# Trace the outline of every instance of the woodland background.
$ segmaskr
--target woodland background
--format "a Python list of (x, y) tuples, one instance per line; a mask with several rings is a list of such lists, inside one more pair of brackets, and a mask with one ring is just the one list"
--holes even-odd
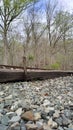
[[(2, 5), (0, 8), (0, 64), (5, 64), (19, 66), (23, 66), (23, 57), (26, 56), (27, 66), (32, 67), (39, 67), (49, 69), (64, 69), (64, 70), (68, 69), (72, 70), (73, 68), (73, 13), (70, 13), (64, 10), (61, 5), (58, 4), (58, 1), (46, 0), (48, 1), (45, 0), (43, 5), (40, 1), (40, 0), (37, 2), (33, 2), (32, 5), (25, 9), (20, 10), (20, 13), (17, 13), (16, 17), (12, 17), (15, 16), (15, 12), (11, 12), (10, 14), (6, 12), (6, 17), (8, 16), (10, 21), (6, 21), (8, 23), (5, 23), (5, 13), (1, 11), (6, 11), (3, 9), (6, 9), (7, 12), (9, 8), (9, 6), (6, 6)], [(16, 6), (14, 11), (18, 11), (17, 7)], [(4, 25), (6, 25), (7, 28), (6, 29)], [(10, 4), (8, 3), (6, 3), (6, 5)], [(5, 39), (4, 35), (5, 36), (7, 37)], [(5, 33), (5, 31), (7, 31), (6, 34)], [(12, 19), (9, 18), (14, 18)]]

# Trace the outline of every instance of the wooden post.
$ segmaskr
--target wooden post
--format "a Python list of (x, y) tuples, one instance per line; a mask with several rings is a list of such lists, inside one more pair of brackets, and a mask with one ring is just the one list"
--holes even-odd
[(26, 58), (27, 57), (23, 56), (23, 65), (25, 74), (27, 74), (26, 62)]

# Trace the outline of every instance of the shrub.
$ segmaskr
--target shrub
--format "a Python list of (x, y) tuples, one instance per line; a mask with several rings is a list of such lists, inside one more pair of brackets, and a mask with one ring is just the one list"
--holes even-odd
[(55, 63), (51, 65), (51, 69), (60, 69), (60, 63)]
[(34, 60), (34, 56), (33, 55), (29, 55), (28, 58), (31, 62), (32, 61)]

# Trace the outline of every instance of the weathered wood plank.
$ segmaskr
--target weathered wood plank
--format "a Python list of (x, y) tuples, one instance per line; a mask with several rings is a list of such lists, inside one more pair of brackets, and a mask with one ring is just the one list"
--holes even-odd
[(1, 69), (0, 72), (0, 81), (1, 83), (6, 82), (10, 82), (23, 81), (38, 80), (46, 79), (59, 77), (63, 76), (61, 77), (65, 76), (69, 76), (73, 74), (73, 71), (58, 71), (60, 70), (56, 71), (42, 70), (27, 70), (27, 73), (25, 74), (24, 70), (18, 70), (20, 69), (16, 70), (5, 69)]
[(37, 72), (31, 72), (33, 71), (29, 72), (31, 71), (27, 72), (27, 76), (26, 77), (27, 81), (31, 80), (35, 80), (38, 79), (39, 80), (43, 79), (47, 79), (59, 77), (63, 76), (61, 77), (65, 76), (69, 76), (73, 74), (73, 72), (71, 72), (65, 71), (67, 72), (63, 71), (65, 72), (61, 71), (40, 71), (42, 72), (38, 71), (39, 72), (35, 71)]
[(19, 71), (21, 72), (14, 71), (16, 72), (5, 71), (4, 73), (4, 71), (0, 71), (0, 81), (1, 83), (4, 82), (14, 81), (12, 82), (17, 81), (23, 81), (25, 79), (25, 75), (24, 72)]

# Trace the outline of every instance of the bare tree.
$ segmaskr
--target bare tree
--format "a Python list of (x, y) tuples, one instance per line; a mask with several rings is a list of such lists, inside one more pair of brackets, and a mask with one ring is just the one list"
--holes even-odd
[(54, 49), (57, 42), (59, 41), (60, 37), (61, 36), (56, 35), (56, 29), (57, 29), (55, 25), (55, 17), (57, 12), (58, 2), (56, 1), (52, 2), (52, 0), (48, 0), (48, 2), (46, 2), (46, 9), (45, 7), (46, 16), (47, 30), (48, 41), (49, 47), (49, 55), (50, 61), (49, 61), (51, 65), (52, 63), (52, 55), (54, 55), (54, 50), (56, 49)]
[(27, 49), (30, 44), (32, 47), (33, 54), (34, 60), (34, 66), (38, 67), (40, 61), (39, 60), (39, 51), (38, 47), (39, 49), (40, 40), (43, 34), (46, 29), (45, 25), (43, 28), (41, 21), (40, 20), (41, 7), (39, 5), (38, 9), (37, 6), (34, 2), (33, 4), (29, 10), (28, 10), (26, 14), (27, 17), (26, 22), (24, 19), (23, 23), (25, 35), (26, 39), (24, 45), (26, 49), (24, 50), (28, 52), (26, 52), (26, 54), (30, 52), (27, 51), (29, 49)]
[(69, 37), (68, 33), (73, 27), (73, 18), (71, 14), (67, 12), (62, 12), (64, 11), (60, 12), (59, 16), (60, 14), (60, 20), (59, 20), (61, 23), (59, 27), (61, 37), (62, 37), (64, 49), (64, 54), (65, 52), (64, 59), (64, 69), (67, 69), (68, 63), (68, 50), (67, 52), (68, 48), (67, 50), (67, 44), (66, 44)]
[(24, 50), (24, 56), (26, 57), (26, 61), (28, 65), (28, 60), (29, 50), (29, 46), (31, 38), (30, 39), (31, 35), (30, 37), (31, 33), (31, 25), (29, 20), (29, 16), (25, 11), (24, 17), (21, 19), (23, 20), (22, 23), (24, 35), (24, 42), (23, 46)]
[(28, 0), (12, 0), (14, 1), (10, 0), (1, 0), (0, 3), (1, 4), (0, 7), (0, 27), (1, 29), (4, 42), (4, 53), (5, 51), (4, 60), (4, 64), (8, 64), (7, 58), (8, 60), (8, 53), (9, 49), (7, 35), (10, 25), (13, 21), (15, 19), (19, 16), (24, 9), (26, 9), (27, 5), (31, 2), (30, 0), (26, 1)]
[(66, 35), (70, 28), (72, 28), (72, 19), (70, 15), (66, 12), (66, 13), (62, 11), (62, 10), (58, 8), (58, 4), (57, 0), (52, 3), (52, 0), (48, 0), (48, 2), (46, 4), (46, 10), (45, 8), (46, 15), (47, 29), (48, 39), (49, 47), (49, 51), (50, 63), (51, 65), (53, 61), (52, 60), (52, 55), (53, 57), (56, 52), (57, 54), (57, 51), (60, 51), (60, 47), (59, 49), (56, 45), (61, 42), (63, 38), (64, 49), (66, 53), (66, 48), (65, 41)]

